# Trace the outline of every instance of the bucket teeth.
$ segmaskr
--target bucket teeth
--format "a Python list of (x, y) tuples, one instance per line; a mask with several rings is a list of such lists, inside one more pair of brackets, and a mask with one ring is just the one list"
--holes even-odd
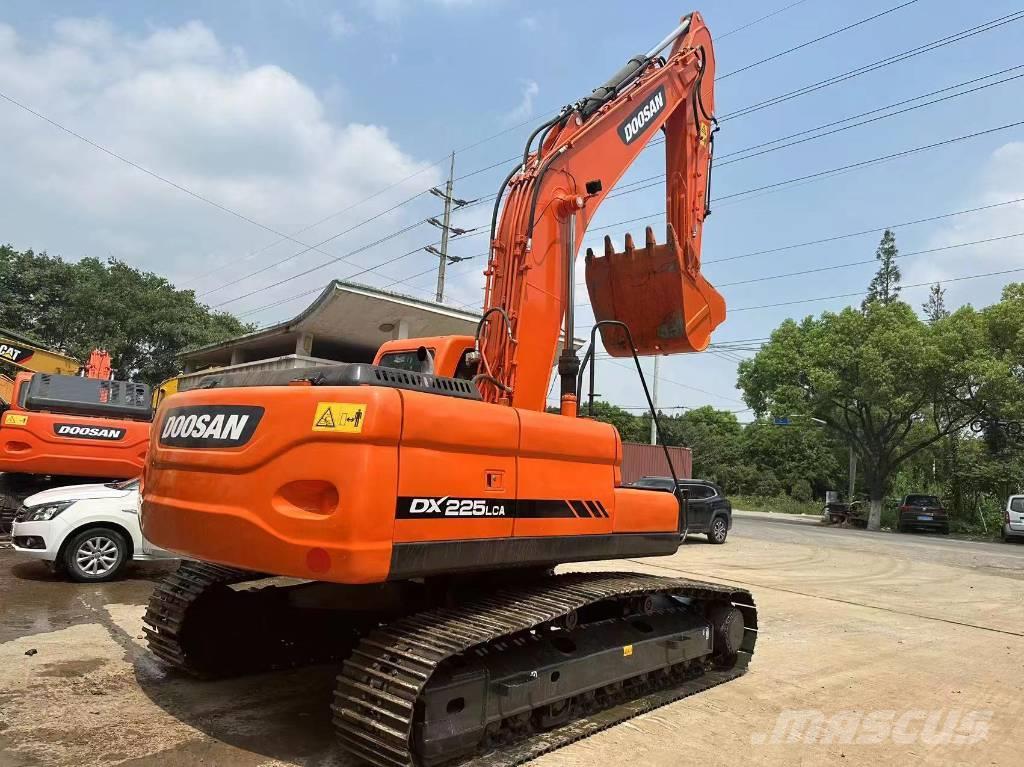
[(667, 244), (670, 249), (674, 251), (678, 249), (678, 243), (674, 229), (671, 223), (668, 223), (666, 228)]
[(626, 255), (633, 256), (635, 249), (634, 242), (631, 234), (627, 233), (625, 236), (625, 244), (624, 251)]
[(604, 238), (605, 254), (606, 257), (611, 257), (615, 252), (614, 246), (612, 240), (610, 236), (606, 235)]
[(652, 251), (656, 245), (655, 236), (652, 227), (648, 226), (645, 230), (645, 244), (648, 251)]
[(592, 248), (588, 247), (585, 254), (585, 261), (587, 262), (591, 261), (595, 257), (594, 252)]

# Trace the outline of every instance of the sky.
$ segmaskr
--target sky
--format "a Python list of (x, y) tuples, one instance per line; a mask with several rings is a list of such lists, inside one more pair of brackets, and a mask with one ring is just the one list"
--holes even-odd
[[(436, 259), (420, 249), (440, 239), (424, 218), (441, 213), (441, 201), (423, 192), (447, 178), (449, 153), (455, 151), (455, 196), (469, 201), (494, 194), (533, 127), (602, 83), (630, 57), (659, 41), (690, 8), (672, 3), (548, 2), (501, 0), (293, 0), (277, 3), (183, 0), (177, 3), (7, 0), (0, 10), (0, 242), (74, 259), (112, 257), (164, 275), (211, 306), (264, 326), (293, 317), (334, 277), (430, 299), (434, 294)], [(715, 40), (717, 133), (712, 212), (704, 227), (703, 272), (726, 298), (729, 313), (709, 352), (662, 358), (658, 404), (673, 411), (709, 404), (751, 419), (736, 385), (736, 367), (781, 321), (858, 304), (874, 270), (872, 259), (883, 227), (894, 224), (907, 301), (918, 308), (933, 281), (944, 282), (948, 306), (991, 304), (1007, 281), (1024, 279), (1024, 203), (1004, 204), (1024, 195), (1024, 85), (1024, 19), (1012, 18), (884, 66), (868, 66), (1015, 13), (1014, 4), (997, 0), (969, 5), (943, 0), (801, 0), (707, 0), (700, 10)], [(660, 182), (629, 183), (665, 172), (661, 147), (650, 147), (618, 185), (625, 194), (606, 201), (590, 226), (584, 247), (652, 225), (663, 242), (664, 188)], [(453, 224), (471, 231), (451, 242), (451, 253), (471, 258), (448, 268), (446, 304), (477, 310), (481, 301), (489, 203), (455, 211)], [(620, 361), (598, 360), (598, 389), (608, 401), (639, 410), (644, 398), (634, 371)], [(583, 335), (594, 318), (585, 304), (577, 312), (577, 331)], [(815, 43), (814, 39), (878, 14), (882, 15)], [(1016, 273), (962, 280), (956, 278), (1017, 269)], [(799, 93), (835, 76), (839, 82)]]

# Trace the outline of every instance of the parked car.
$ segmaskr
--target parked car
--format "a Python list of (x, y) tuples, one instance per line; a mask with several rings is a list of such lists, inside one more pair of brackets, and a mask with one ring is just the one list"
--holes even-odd
[(1007, 542), (1013, 539), (1024, 540), (1024, 495), (1015, 495), (1009, 497), (1004, 514), (1004, 522), (1001, 533), (1002, 539)]
[(28, 497), (16, 514), (12, 532), (12, 544), (15, 551), (30, 557), (48, 562), (57, 570), (80, 582), (100, 582), (115, 579), (128, 560), (144, 561), (175, 558), (172, 554), (152, 545), (142, 537), (139, 521), (139, 481), (135, 479), (121, 482), (69, 486), (51, 489)]
[[(710, 481), (685, 479), (679, 481), (679, 488), (685, 495), (688, 512), (688, 533), (705, 533), (709, 541), (715, 544), (724, 544), (732, 524), (732, 504), (722, 493), (721, 489)], [(672, 477), (643, 477), (630, 485), (631, 487), (672, 492), (673, 482)]]
[(921, 494), (908, 494), (904, 499), (898, 510), (897, 531), (902, 533), (914, 529), (935, 531), (945, 534), (949, 534), (949, 519), (948, 514), (941, 501), (937, 496)]

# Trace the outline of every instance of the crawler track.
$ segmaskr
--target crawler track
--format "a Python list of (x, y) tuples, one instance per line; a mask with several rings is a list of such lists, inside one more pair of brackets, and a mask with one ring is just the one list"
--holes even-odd
[(740, 652), (718, 663), (680, 664), (657, 675), (646, 675), (597, 690), (595, 695), (565, 703), (579, 708), (580, 720), (540, 733), (523, 716), (503, 722), (483, 740), (471, 764), (511, 767), (665, 704), (725, 682), (744, 673), (756, 642), (756, 612), (749, 592), (693, 581), (623, 573), (575, 573), (549, 578), (522, 588), (510, 588), (456, 608), (444, 608), (418, 613), (380, 628), (364, 638), (344, 666), (332, 704), (334, 726), (343, 744), (352, 753), (377, 767), (411, 767), (419, 763), (413, 752), (415, 721), (423, 692), (439, 665), (460, 654), (484, 651), (500, 652), (503, 643), (512, 643), (516, 635), (565, 619), (568, 615), (602, 602), (624, 602), (658, 594), (669, 594), (702, 603), (728, 603), (739, 608), (745, 624)]
[(288, 604), (288, 587), (267, 586), (245, 590), (244, 583), (265, 579), (261, 574), (195, 561), (184, 561), (178, 569), (158, 583), (148, 603), (144, 628), (151, 651), (167, 665), (196, 677), (215, 678), (336, 660), (347, 655), (360, 633), (347, 614), (338, 611), (299, 609)]
[[(289, 587), (247, 585), (264, 575), (189, 560), (158, 584), (148, 604), (144, 628), (152, 652), (168, 666), (201, 678), (220, 677), (343, 659), (332, 706), (333, 722), (342, 745), (359, 758), (378, 767), (412, 767), (427, 763), (416, 751), (417, 728), (427, 686), (439, 668), (460, 658), (499, 654), (522, 643), (532, 631), (575, 624), (575, 617), (595, 609), (623, 614), (650, 596), (669, 595), (682, 598), (698, 613), (711, 605), (733, 605), (744, 618), (740, 650), (729, 657), (707, 656), (616, 681), (561, 701), (572, 716), (554, 728), (542, 727), (531, 713), (507, 718), (489, 726), (472, 754), (461, 751), (450, 759), (432, 756), (428, 764), (458, 763), (467, 767), (512, 767), (654, 709), (738, 677), (745, 672), (756, 642), (757, 618), (752, 596), (744, 590), (688, 580), (627, 573), (580, 573), (535, 577), (523, 585), (498, 587), (491, 594), (471, 596), (458, 607), (428, 608), (388, 622), (367, 620), (348, 611), (297, 609), (288, 602)], [(590, 628), (583, 622), (569, 630), (573, 636)]]

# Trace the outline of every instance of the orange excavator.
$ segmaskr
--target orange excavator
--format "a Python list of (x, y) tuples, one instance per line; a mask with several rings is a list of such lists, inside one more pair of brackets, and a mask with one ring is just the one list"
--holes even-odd
[(0, 375), (0, 533), (6, 533), (22, 500), (31, 494), (60, 485), (131, 478), (140, 475), (148, 446), (152, 408), (147, 385), (111, 380), (111, 357), (105, 350), (94, 349), (85, 365), (63, 354), (41, 348), (23, 335), (0, 327), (0, 361), (20, 369), (13, 379)]
[[(146, 538), (189, 559), (157, 586), (144, 616), (149, 647), (164, 663), (203, 678), (334, 659), (342, 663), (331, 712), (341, 746), (364, 762), (385, 767), (454, 763), (513, 765), (662, 705), (742, 675), (755, 648), (756, 612), (750, 593), (733, 587), (610, 569), (597, 563), (579, 572), (553, 572), (557, 565), (673, 554), (687, 531), (687, 499), (681, 494), (623, 487), (620, 472), (622, 444), (616, 429), (578, 413), (589, 365), (592, 403), (595, 334), (614, 357), (656, 354), (702, 350), (725, 315), (724, 301), (700, 273), (701, 231), (707, 212), (712, 151), (714, 61), (711, 36), (695, 12), (647, 54), (634, 57), (605, 84), (537, 128), (495, 200), (483, 315), (474, 337), (440, 337), (388, 342), (372, 364), (211, 375), (196, 389), (168, 397), (157, 414), (143, 485), (142, 525)], [(668, 228), (664, 244), (656, 244), (650, 228), (641, 248), (627, 236), (625, 250), (586, 255), (586, 280), (597, 319), (582, 365), (575, 350), (573, 311), (576, 255), (588, 224), (613, 186), (660, 128), (666, 135)], [(546, 391), (557, 356), (561, 412), (545, 413)]]

